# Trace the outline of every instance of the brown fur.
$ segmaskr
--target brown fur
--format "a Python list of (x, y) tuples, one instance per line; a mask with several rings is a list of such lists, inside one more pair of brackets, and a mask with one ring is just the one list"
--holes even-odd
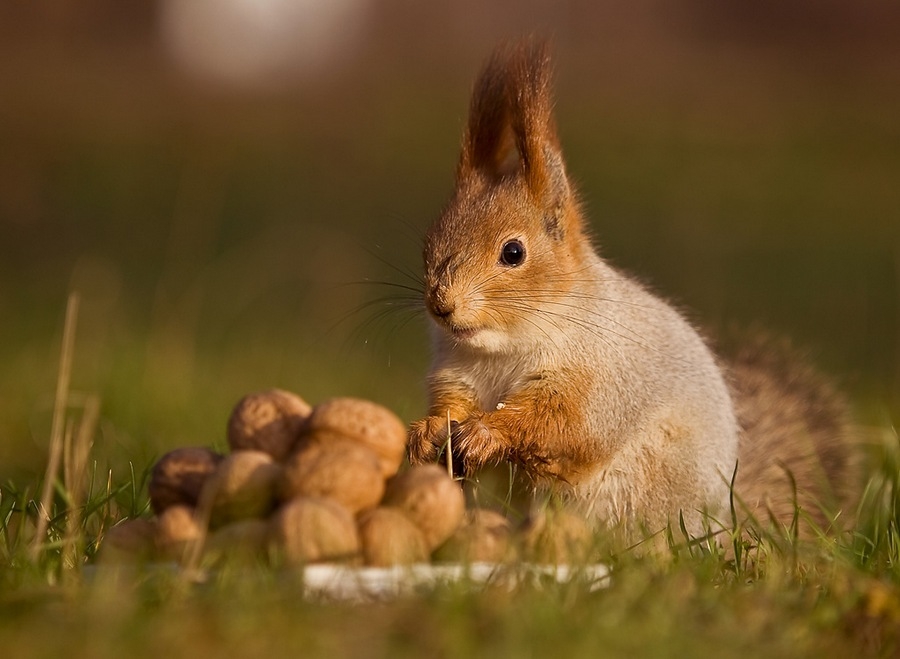
[[(546, 46), (529, 42), (495, 52), (476, 81), (452, 198), (425, 236), (425, 302), (433, 324), (434, 358), (429, 376), (430, 414), (410, 427), (409, 456), (412, 463), (435, 461), (451, 433), (453, 456), (468, 474), (497, 462), (514, 461), (540, 486), (562, 492), (599, 523), (659, 527), (681, 512), (691, 532), (702, 532), (707, 512), (719, 520), (727, 515), (730, 480), (741, 448), (738, 497), (756, 514), (768, 504), (781, 523), (790, 524), (794, 509), (786, 504), (780, 460), (798, 479), (800, 507), (810, 511), (825, 495), (820, 483), (843, 480), (842, 407), (807, 371), (774, 368), (766, 351), (740, 355), (727, 375), (700, 335), (674, 308), (602, 260), (593, 249), (579, 205), (567, 177), (552, 114), (549, 56)], [(512, 265), (503, 259), (510, 241), (524, 248), (524, 259)]]
[(746, 343), (727, 365), (736, 413), (741, 429), (735, 489), (742, 511), (763, 523), (771, 522), (790, 532), (796, 516), (800, 534), (809, 535), (812, 531), (811, 524), (820, 531), (833, 531), (832, 523), (843, 529), (852, 525), (860, 478), (859, 452), (847, 402), (834, 385), (813, 369), (785, 342), (757, 338)]

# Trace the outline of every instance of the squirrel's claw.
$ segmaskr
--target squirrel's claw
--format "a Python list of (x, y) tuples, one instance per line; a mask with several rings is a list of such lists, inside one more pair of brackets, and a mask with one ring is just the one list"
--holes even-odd
[(506, 452), (502, 442), (496, 431), (481, 418), (471, 418), (458, 425), (453, 437), (453, 449), (454, 458), (463, 465), (463, 470), (466, 475), (470, 475), (489, 463), (499, 463), (505, 456)]
[(447, 444), (447, 426), (445, 417), (430, 416), (412, 423), (408, 432), (407, 454), (411, 464), (417, 464), (435, 462), (441, 450)]

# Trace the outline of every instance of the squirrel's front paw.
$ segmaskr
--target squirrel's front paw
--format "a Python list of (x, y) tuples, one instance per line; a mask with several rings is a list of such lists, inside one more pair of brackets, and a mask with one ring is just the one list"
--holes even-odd
[(408, 434), (408, 445), (407, 450), (410, 463), (415, 464), (435, 462), (440, 452), (447, 442), (448, 438), (447, 418), (438, 416), (429, 416), (411, 424)]
[(490, 463), (500, 462), (505, 456), (505, 449), (500, 434), (488, 424), (483, 417), (469, 419), (460, 423), (454, 433), (452, 450), (454, 455), (462, 465), (465, 474), (470, 475), (482, 467)]

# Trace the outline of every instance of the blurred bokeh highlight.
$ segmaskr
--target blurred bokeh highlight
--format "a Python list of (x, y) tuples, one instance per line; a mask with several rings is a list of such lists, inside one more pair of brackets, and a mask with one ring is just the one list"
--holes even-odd
[(427, 344), (423, 317), (405, 308), (402, 293), (376, 282), (413, 283), (405, 274), (419, 271), (419, 235), (449, 195), (472, 79), (497, 43), (529, 34), (550, 35), (556, 50), (558, 120), (565, 152), (603, 254), (678, 303), (715, 336), (729, 336), (733, 327), (757, 327), (790, 337), (848, 389), (865, 423), (890, 424), (900, 418), (900, 9), (896, 1), (838, 2), (833, 0), (527, 1), (424, 3), (395, 0), (165, 0), (134, 3), (90, 0), (77, 3), (5, 1), (0, 16), (0, 482), (39, 474), (46, 456), (66, 297), (75, 289), (81, 298), (72, 380), (74, 395), (99, 394), (103, 405), (94, 456), (116, 469), (143, 468), (161, 451), (174, 446), (222, 443), (228, 409), (243, 393), (274, 386), (295, 390), (312, 402), (336, 395), (366, 396), (389, 405), (408, 421), (423, 413)]

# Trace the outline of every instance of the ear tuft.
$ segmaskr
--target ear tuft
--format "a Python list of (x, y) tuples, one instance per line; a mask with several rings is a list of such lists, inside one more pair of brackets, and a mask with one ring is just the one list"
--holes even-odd
[(524, 42), (513, 51), (510, 63), (510, 114), (517, 148), (522, 160), (522, 166), (532, 192), (540, 196), (548, 194), (555, 188), (553, 184), (560, 176), (565, 177), (553, 114), (551, 61), (549, 48), (545, 42)]
[(476, 82), (471, 99), (468, 122), (459, 169), (461, 175), (479, 170), (496, 175), (506, 165), (515, 149), (515, 142), (510, 123), (509, 115), (507, 67), (503, 51), (498, 49), (493, 54), (482, 70)]
[(552, 79), (550, 49), (545, 41), (526, 40), (515, 45), (499, 47), (488, 61), (477, 80), (473, 93), (468, 124), (458, 174), (464, 176), (477, 172), (495, 178), (521, 172), (533, 196), (545, 203), (555, 205), (567, 191), (565, 172), (552, 112)]

